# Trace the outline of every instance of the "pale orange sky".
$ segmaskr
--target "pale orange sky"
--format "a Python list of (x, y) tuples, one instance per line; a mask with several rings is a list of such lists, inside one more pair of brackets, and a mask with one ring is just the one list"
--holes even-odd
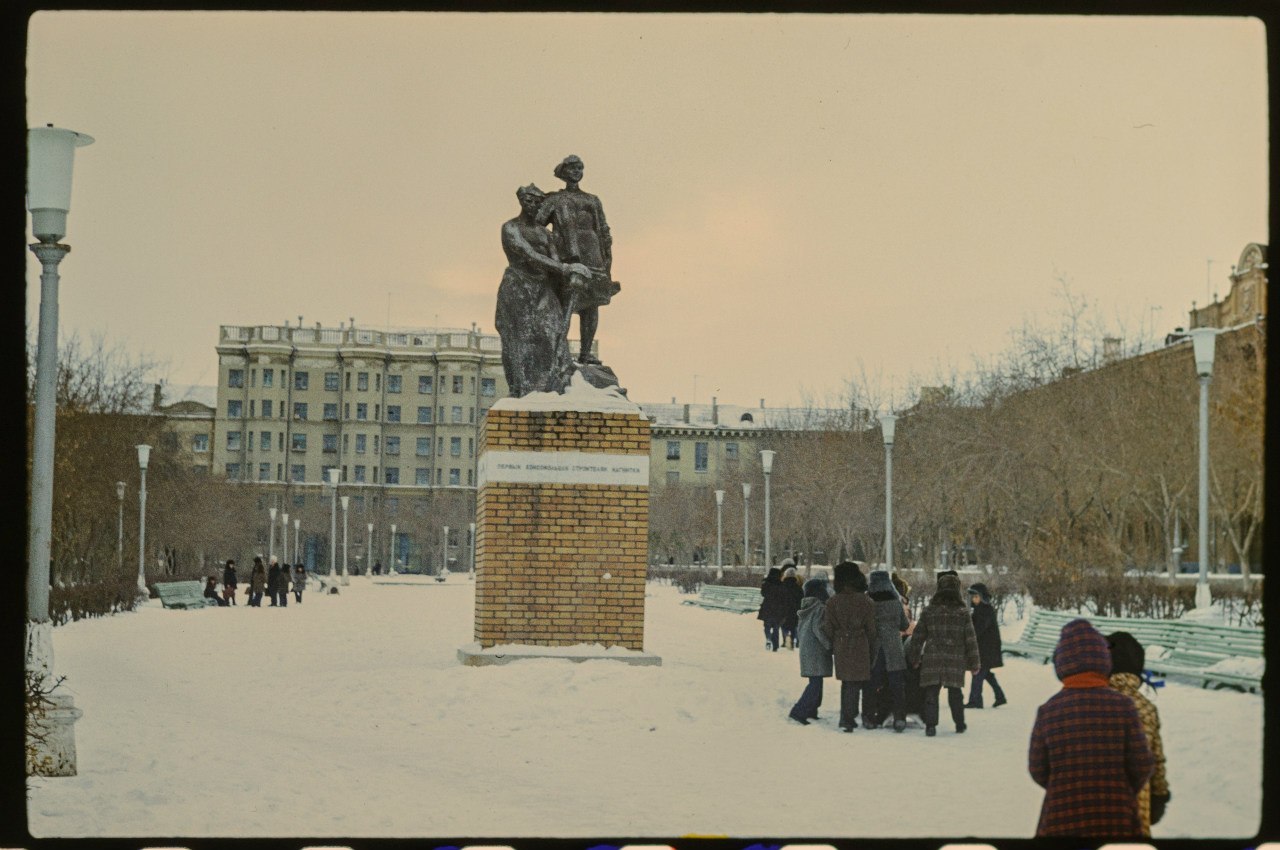
[[(62, 332), (97, 333), (165, 362), (173, 384), (214, 384), (217, 325), (346, 321), (377, 327), (392, 326), (493, 327), (494, 299), (504, 266), (498, 227), (519, 211), (513, 189), (532, 181), (549, 191), (563, 187), (551, 170), (569, 152), (587, 163), (582, 188), (600, 196), (614, 234), (614, 273), (624, 290), (601, 314), (600, 352), (636, 400), (778, 405), (839, 400), (849, 380), (868, 373), (902, 404), (907, 386), (1003, 349), (1022, 320), (1052, 321), (1060, 275), (1128, 342), (1184, 324), (1191, 302), (1228, 289), (1227, 274), (1247, 242), (1267, 242), (1267, 88), (1264, 26), (1247, 18), (369, 13), (40, 12), (30, 21), (28, 124), (50, 123), (93, 135), (97, 143), (78, 150), (60, 303)], [(34, 328), (40, 268), (28, 262), (28, 317)]]

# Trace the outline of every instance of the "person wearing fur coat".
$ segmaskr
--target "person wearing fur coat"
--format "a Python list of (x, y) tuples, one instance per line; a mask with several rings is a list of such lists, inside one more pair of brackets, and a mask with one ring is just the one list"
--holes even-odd
[(909, 625), (905, 610), (886, 570), (871, 571), (867, 595), (874, 605), (878, 640), (873, 662), (869, 695), (873, 706), (865, 711), (871, 718), (868, 728), (876, 728), (888, 714), (891, 705), (894, 731), (900, 733), (906, 728), (905, 691), (904, 683), (906, 660), (901, 637)]
[(821, 628), (833, 647), (835, 676), (841, 681), (841, 698), (840, 725), (843, 732), (851, 732), (856, 728), (860, 697), (869, 690), (871, 671), (871, 659), (875, 648), (877, 636), (874, 606), (865, 593), (867, 586), (866, 579), (855, 562), (846, 561), (836, 565), (834, 572), (835, 595), (827, 602)]
[(1116, 632), (1106, 636), (1111, 653), (1112, 666), (1109, 682), (1111, 688), (1129, 697), (1135, 705), (1155, 763), (1151, 778), (1138, 794), (1138, 808), (1142, 837), (1150, 837), (1152, 825), (1159, 822), (1171, 797), (1166, 774), (1159, 715), (1155, 705), (1139, 691), (1145, 659), (1145, 649), (1129, 632)]
[(925, 699), (923, 716), (926, 736), (935, 736), (939, 717), (939, 700), (941, 688), (946, 687), (951, 715), (957, 735), (966, 731), (963, 690), (966, 671), (975, 672), (981, 667), (976, 635), (967, 606), (960, 594), (960, 581), (954, 570), (938, 574), (936, 591), (917, 622), (908, 646), (908, 662), (919, 667), (920, 683)]

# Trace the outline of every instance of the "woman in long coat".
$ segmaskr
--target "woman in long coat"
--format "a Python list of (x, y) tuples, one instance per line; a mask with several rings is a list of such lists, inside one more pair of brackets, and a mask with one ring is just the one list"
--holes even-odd
[(976, 637), (968, 609), (961, 595), (959, 577), (953, 572), (945, 572), (938, 575), (936, 592), (920, 616), (908, 645), (908, 662), (919, 667), (919, 681), (925, 697), (924, 712), (925, 734), (934, 737), (939, 717), (939, 697), (942, 686), (947, 688), (949, 708), (957, 734), (966, 731), (963, 689), (966, 671), (976, 671), (981, 667)]
[(261, 607), (261, 599), (267, 585), (267, 577), (266, 572), (260, 557), (255, 557), (253, 566), (250, 577), (250, 594), (249, 605), (255, 607)]
[(984, 583), (975, 583), (968, 588), (972, 605), (972, 620), (978, 643), (981, 666), (980, 671), (973, 675), (966, 708), (983, 709), (983, 682), (990, 682), (994, 695), (993, 709), (1007, 703), (1006, 697), (994, 673), (994, 669), (1003, 666), (1002, 655), (1002, 643), (995, 610), (990, 603), (990, 592)]
[(836, 565), (834, 573), (835, 595), (828, 601), (821, 628), (833, 647), (835, 676), (841, 681), (841, 710), (840, 725), (843, 731), (852, 732), (858, 725), (856, 721), (859, 711), (859, 700), (869, 689), (871, 673), (871, 660), (876, 642), (876, 625), (874, 608), (870, 599), (865, 594), (867, 580), (855, 563), (846, 561)]
[(780, 641), (780, 629), (789, 609), (789, 596), (781, 581), (782, 571), (776, 567), (771, 567), (761, 585), (762, 601), (756, 618), (763, 621), (767, 650), (777, 651)]
[(1032, 779), (1046, 790), (1035, 836), (1064, 836), (1117, 839), (1141, 837), (1138, 794), (1153, 773), (1154, 761), (1132, 699), (1108, 686), (1112, 661), (1106, 639), (1085, 619), (1075, 619), (1064, 625), (1053, 656), (1055, 672), (1064, 687), (1039, 707), (1030, 740), (1029, 771)]
[(800, 698), (790, 711), (789, 717), (804, 725), (808, 725), (808, 721), (818, 717), (817, 710), (822, 702), (825, 678), (833, 674), (832, 645), (821, 629), (826, 603), (829, 597), (827, 581), (823, 578), (815, 577), (806, 582), (802, 588), (803, 595), (798, 615), (797, 631), (800, 657), (800, 674), (807, 679), (808, 683)]
[(878, 727), (887, 717), (892, 707), (894, 732), (902, 732), (905, 728), (905, 681), (906, 660), (901, 637), (909, 625), (905, 609), (886, 570), (871, 571), (868, 595), (875, 609), (878, 645), (873, 662), (869, 695), (872, 706), (865, 711), (869, 715), (868, 728)]

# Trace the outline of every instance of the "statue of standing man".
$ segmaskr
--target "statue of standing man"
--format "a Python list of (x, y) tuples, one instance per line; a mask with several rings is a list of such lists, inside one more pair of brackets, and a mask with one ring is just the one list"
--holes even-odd
[(578, 361), (584, 364), (597, 364), (601, 363), (591, 352), (598, 324), (598, 308), (608, 303), (621, 287), (611, 279), (611, 234), (599, 198), (578, 188), (584, 172), (583, 161), (575, 155), (569, 155), (554, 170), (555, 176), (566, 183), (566, 188), (547, 195), (535, 219), (540, 226), (550, 224), (559, 261), (584, 265), (589, 273), (572, 272), (569, 276), (561, 297), (565, 310), (565, 334), (573, 312), (580, 318), (580, 343)]

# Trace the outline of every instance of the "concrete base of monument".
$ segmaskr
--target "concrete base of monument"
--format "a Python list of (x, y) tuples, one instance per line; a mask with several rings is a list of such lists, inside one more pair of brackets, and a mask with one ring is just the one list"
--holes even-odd
[(554, 646), (519, 644), (501, 644), (483, 649), (477, 641), (457, 649), (457, 654), (461, 663), (467, 666), (480, 666), (505, 664), (515, 661), (533, 659), (560, 659), (578, 662), (597, 660), (618, 661), (635, 666), (661, 666), (661, 658), (653, 653), (628, 649), (618, 646), (605, 647), (599, 643)]

